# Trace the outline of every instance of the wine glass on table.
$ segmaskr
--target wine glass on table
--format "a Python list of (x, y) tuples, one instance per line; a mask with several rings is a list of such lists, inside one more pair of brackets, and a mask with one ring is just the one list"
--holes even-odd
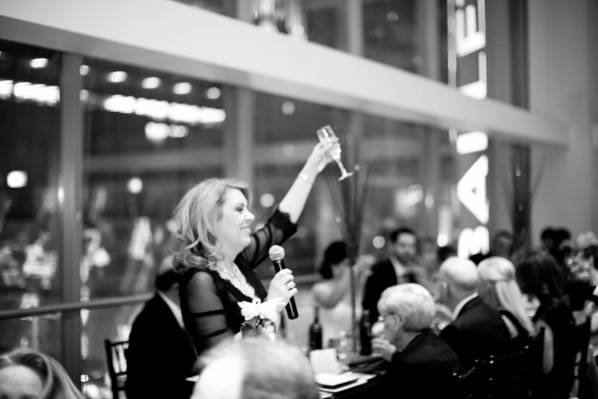
[(331, 126), (327, 125), (322, 127), (317, 130), (317, 136), (322, 144), (332, 144), (332, 148), (329, 153), (339, 167), (341, 171), (341, 175), (337, 180), (341, 181), (353, 175), (353, 172), (347, 172), (341, 160), (341, 149), (338, 138), (335, 134)]

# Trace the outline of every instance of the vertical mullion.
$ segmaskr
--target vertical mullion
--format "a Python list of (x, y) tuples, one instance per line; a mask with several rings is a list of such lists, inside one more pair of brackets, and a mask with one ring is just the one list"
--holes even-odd
[[(80, 94), (82, 87), (82, 78), (80, 74), (81, 56), (64, 53), (61, 74), (60, 88), (61, 92), (61, 104), (59, 168), (59, 193), (61, 244), (61, 272), (62, 302), (75, 302), (80, 301), (81, 282), (80, 277), (81, 242), (81, 207), (83, 148), (83, 108), (80, 99)], [(81, 359), (81, 325), (80, 310), (62, 313), (62, 363), (75, 383), (79, 385), (82, 368)]]

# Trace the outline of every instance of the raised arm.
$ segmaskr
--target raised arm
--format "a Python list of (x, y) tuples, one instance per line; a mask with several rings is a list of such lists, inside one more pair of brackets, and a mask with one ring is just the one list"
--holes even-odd
[(282, 212), (288, 214), (291, 222), (296, 223), (300, 216), (304, 208), (307, 199), (318, 173), (332, 160), (328, 152), (333, 146), (329, 144), (325, 145), (318, 143), (313, 149), (304, 166), (285, 196), (280, 203), (278, 208)]

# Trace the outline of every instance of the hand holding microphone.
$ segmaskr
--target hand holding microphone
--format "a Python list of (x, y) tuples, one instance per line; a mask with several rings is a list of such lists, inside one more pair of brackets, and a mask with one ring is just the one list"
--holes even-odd
[(294, 319), (298, 317), (298, 313), (295, 301), (292, 296), (297, 292), (291, 270), (287, 269), (284, 260), (285, 253), (282, 247), (275, 245), (269, 249), (269, 256), (272, 261), (276, 274), (270, 283), (269, 294), (270, 298), (270, 292), (277, 287), (279, 288), (284, 298), (288, 298), (290, 300), (285, 307), (289, 319)]

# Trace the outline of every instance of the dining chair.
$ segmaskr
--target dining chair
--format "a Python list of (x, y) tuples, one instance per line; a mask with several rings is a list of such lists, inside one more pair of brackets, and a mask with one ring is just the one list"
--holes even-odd
[(107, 365), (111, 386), (112, 395), (113, 399), (127, 398), (124, 389), (125, 389), (125, 385), (127, 373), (127, 365), (125, 353), (128, 346), (128, 341), (112, 341), (106, 338), (104, 342), (107, 362)]
[(509, 353), (498, 355), (492, 355), (484, 359), (477, 360), (472, 367), (465, 371), (454, 375), (461, 384), (466, 394), (466, 399), (527, 399), (532, 397), (532, 390), (541, 372), (544, 331), (531, 338), (524, 344)]

